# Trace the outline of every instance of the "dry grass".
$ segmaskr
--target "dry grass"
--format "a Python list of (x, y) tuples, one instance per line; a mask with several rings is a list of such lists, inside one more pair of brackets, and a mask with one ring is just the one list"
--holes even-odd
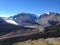
[(17, 42), (12, 45), (60, 45), (60, 37), (58, 38), (52, 38), (44, 39), (32, 40), (28, 40), (24, 42)]

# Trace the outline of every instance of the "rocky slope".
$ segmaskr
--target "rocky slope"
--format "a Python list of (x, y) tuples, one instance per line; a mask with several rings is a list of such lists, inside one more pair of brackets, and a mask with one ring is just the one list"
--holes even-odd
[(57, 25), (55, 24), (60, 23), (60, 14), (52, 12), (47, 13), (49, 14), (46, 13), (42, 14), (39, 18), (38, 22), (41, 26), (45, 26), (46, 28), (46, 26)]
[(14, 16), (13, 15), (13, 20), (14, 20), (20, 25), (24, 25), (22, 26), (26, 25), (24, 26), (34, 25), (38, 25), (37, 21), (36, 23), (37, 17), (35, 14), (25, 13), (20, 13), (22, 14), (18, 14)]

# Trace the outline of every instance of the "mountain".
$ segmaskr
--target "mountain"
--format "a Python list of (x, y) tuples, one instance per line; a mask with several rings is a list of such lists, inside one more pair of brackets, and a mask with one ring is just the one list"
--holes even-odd
[(52, 12), (47, 12), (49, 13), (45, 13), (41, 15), (40, 16), (38, 20), (38, 22), (40, 25), (45, 27), (46, 26), (56, 25), (56, 24), (60, 23), (60, 14)]
[(24, 25), (22, 26), (26, 25), (24, 26), (35, 25), (40, 25), (35, 21), (37, 20), (37, 16), (35, 14), (25, 13), (21, 13), (19, 14), (18, 14), (14, 16), (13, 15), (13, 20), (20, 25)]
[(0, 18), (0, 24), (5, 23), (7, 22), (1, 17)]
[(37, 15), (28, 13), (21, 13), (14, 16), (6, 17), (0, 17), (0, 23), (4, 22), (5, 23), (9, 23), (17, 25), (28, 26), (35, 26), (33, 25), (37, 26), (36, 25), (40, 26), (44, 26), (44, 27), (48, 26), (55, 25), (59, 23), (60, 23), (60, 14), (52, 12), (48, 12), (43, 14), (41, 14), (38, 18)]

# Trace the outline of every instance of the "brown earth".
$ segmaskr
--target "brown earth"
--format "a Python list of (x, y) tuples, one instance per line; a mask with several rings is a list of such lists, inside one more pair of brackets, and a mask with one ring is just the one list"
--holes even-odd
[(60, 37), (56, 38), (51, 38), (43, 39), (43, 38), (35, 40), (29, 40), (22, 42), (17, 42), (12, 45), (60, 45)]

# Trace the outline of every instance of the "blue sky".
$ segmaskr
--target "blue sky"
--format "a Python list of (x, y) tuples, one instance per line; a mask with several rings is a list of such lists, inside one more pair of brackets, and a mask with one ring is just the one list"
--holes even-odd
[(0, 0), (0, 16), (12, 16), (17, 14), (20, 13), (24, 12), (29, 13), (37, 14), (41, 14), (45, 12), (56, 12), (60, 13), (60, 0)]

